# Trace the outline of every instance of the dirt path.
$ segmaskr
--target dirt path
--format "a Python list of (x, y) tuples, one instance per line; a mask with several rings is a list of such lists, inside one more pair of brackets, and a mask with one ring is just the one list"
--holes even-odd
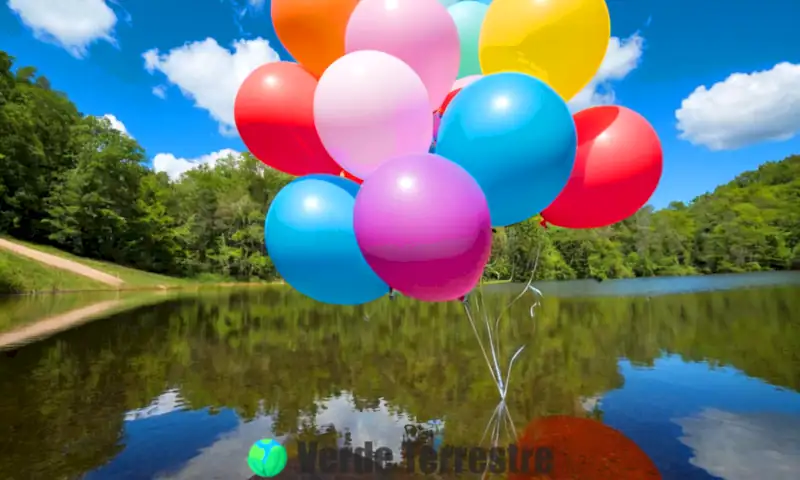
[(48, 318), (33, 323), (12, 331), (0, 334), (0, 350), (22, 344), (69, 329), (86, 321), (121, 304), (122, 300), (109, 300), (74, 310)]
[(0, 239), (0, 248), (31, 259), (50, 266), (84, 276), (99, 282), (118, 287), (124, 284), (122, 280), (112, 275), (100, 271), (74, 261), (63, 258), (36, 250), (4, 239)]

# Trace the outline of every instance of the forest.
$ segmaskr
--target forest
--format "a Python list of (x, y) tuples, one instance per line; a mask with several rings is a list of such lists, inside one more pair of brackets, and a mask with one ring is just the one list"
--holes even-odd
[[(191, 170), (175, 180), (149, 169), (146, 153), (136, 140), (112, 128), (107, 120), (82, 114), (66, 95), (51, 88), (50, 82), (33, 67), (14, 65), (14, 58), (0, 50), (0, 234), (56, 247), (74, 254), (177, 277), (197, 278), (212, 276), (234, 280), (275, 280), (278, 276), (264, 248), (264, 219), (272, 197), (293, 178), (269, 168), (247, 153)], [(676, 201), (660, 211), (647, 206), (632, 217), (611, 227), (589, 230), (572, 230), (540, 226), (537, 218), (495, 232), (493, 254), (485, 273), (486, 280), (527, 280), (534, 268), (537, 279), (622, 278), (782, 270), (800, 267), (800, 157), (795, 155), (750, 171), (687, 204)]]

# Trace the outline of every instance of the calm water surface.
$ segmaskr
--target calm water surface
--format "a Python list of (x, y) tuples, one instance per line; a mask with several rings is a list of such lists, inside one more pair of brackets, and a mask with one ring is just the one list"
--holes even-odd
[[(268, 436), (285, 442), (293, 458), (292, 440), (315, 438), (334, 445), (349, 437), (356, 446), (368, 441), (399, 451), (406, 424), (430, 422), (442, 431), (445, 443), (476, 446), (499, 399), (462, 306), (457, 303), (431, 305), (400, 298), (359, 308), (322, 307), (284, 289), (260, 291), (207, 293), (194, 298), (175, 299), (88, 324), (18, 350), (14, 356), (0, 356), (0, 479), (146, 480), (150, 479), (245, 480), (251, 476), (244, 460), (252, 442)], [(547, 414), (590, 415), (622, 431), (650, 455), (666, 479), (796, 480), (800, 465), (800, 278), (796, 273), (602, 282), (574, 282), (539, 285), (545, 296), (533, 319), (528, 314), (532, 299), (520, 300), (500, 322), (500, 348), (505, 356), (524, 343), (528, 347), (514, 366), (508, 396), (509, 413), (518, 429)], [(520, 286), (504, 285), (484, 294), (480, 312), (495, 316)]]

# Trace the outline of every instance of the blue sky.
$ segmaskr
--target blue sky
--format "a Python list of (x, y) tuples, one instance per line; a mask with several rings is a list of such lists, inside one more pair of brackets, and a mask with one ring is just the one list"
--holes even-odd
[[(618, 103), (640, 112), (656, 127), (664, 146), (664, 176), (651, 202), (659, 208), (674, 200), (688, 201), (764, 161), (777, 160), (800, 151), (800, 65), (800, 51), (794, 31), (800, 12), (798, 0), (608, 0), (614, 38), (598, 80), (572, 102), (575, 109), (594, 103)], [(51, 80), (54, 88), (65, 91), (85, 114), (112, 115), (144, 146), (157, 168), (176, 173), (228, 150), (242, 151), (244, 147), (230, 126), (232, 100), (239, 81), (259, 64), (288, 56), (274, 35), (269, 16), (270, 0), (7, 0), (0, 10), (0, 46), (17, 58), (18, 65), (34, 65)]]

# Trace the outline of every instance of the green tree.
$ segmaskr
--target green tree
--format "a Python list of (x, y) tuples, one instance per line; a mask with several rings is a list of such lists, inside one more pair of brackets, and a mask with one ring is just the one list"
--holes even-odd
[[(14, 58), (0, 51), (0, 231), (27, 241), (51, 244), (80, 255), (115, 262), (150, 271), (188, 277), (207, 276), (240, 280), (277, 278), (277, 274), (264, 246), (264, 220), (273, 197), (293, 178), (268, 167), (248, 153), (219, 159), (216, 163), (192, 169), (174, 180), (146, 168), (146, 153), (135, 140), (112, 129), (108, 121), (81, 115), (65, 95), (52, 90), (47, 80), (32, 67), (14, 67)], [(687, 203), (675, 202), (658, 211), (647, 205), (630, 218), (609, 227), (586, 230), (540, 227), (538, 217), (495, 231), (491, 256), (484, 273), (485, 280), (527, 281), (534, 269), (537, 280), (600, 279), (778, 270), (800, 268), (800, 156), (791, 156), (781, 161), (767, 163)]]

